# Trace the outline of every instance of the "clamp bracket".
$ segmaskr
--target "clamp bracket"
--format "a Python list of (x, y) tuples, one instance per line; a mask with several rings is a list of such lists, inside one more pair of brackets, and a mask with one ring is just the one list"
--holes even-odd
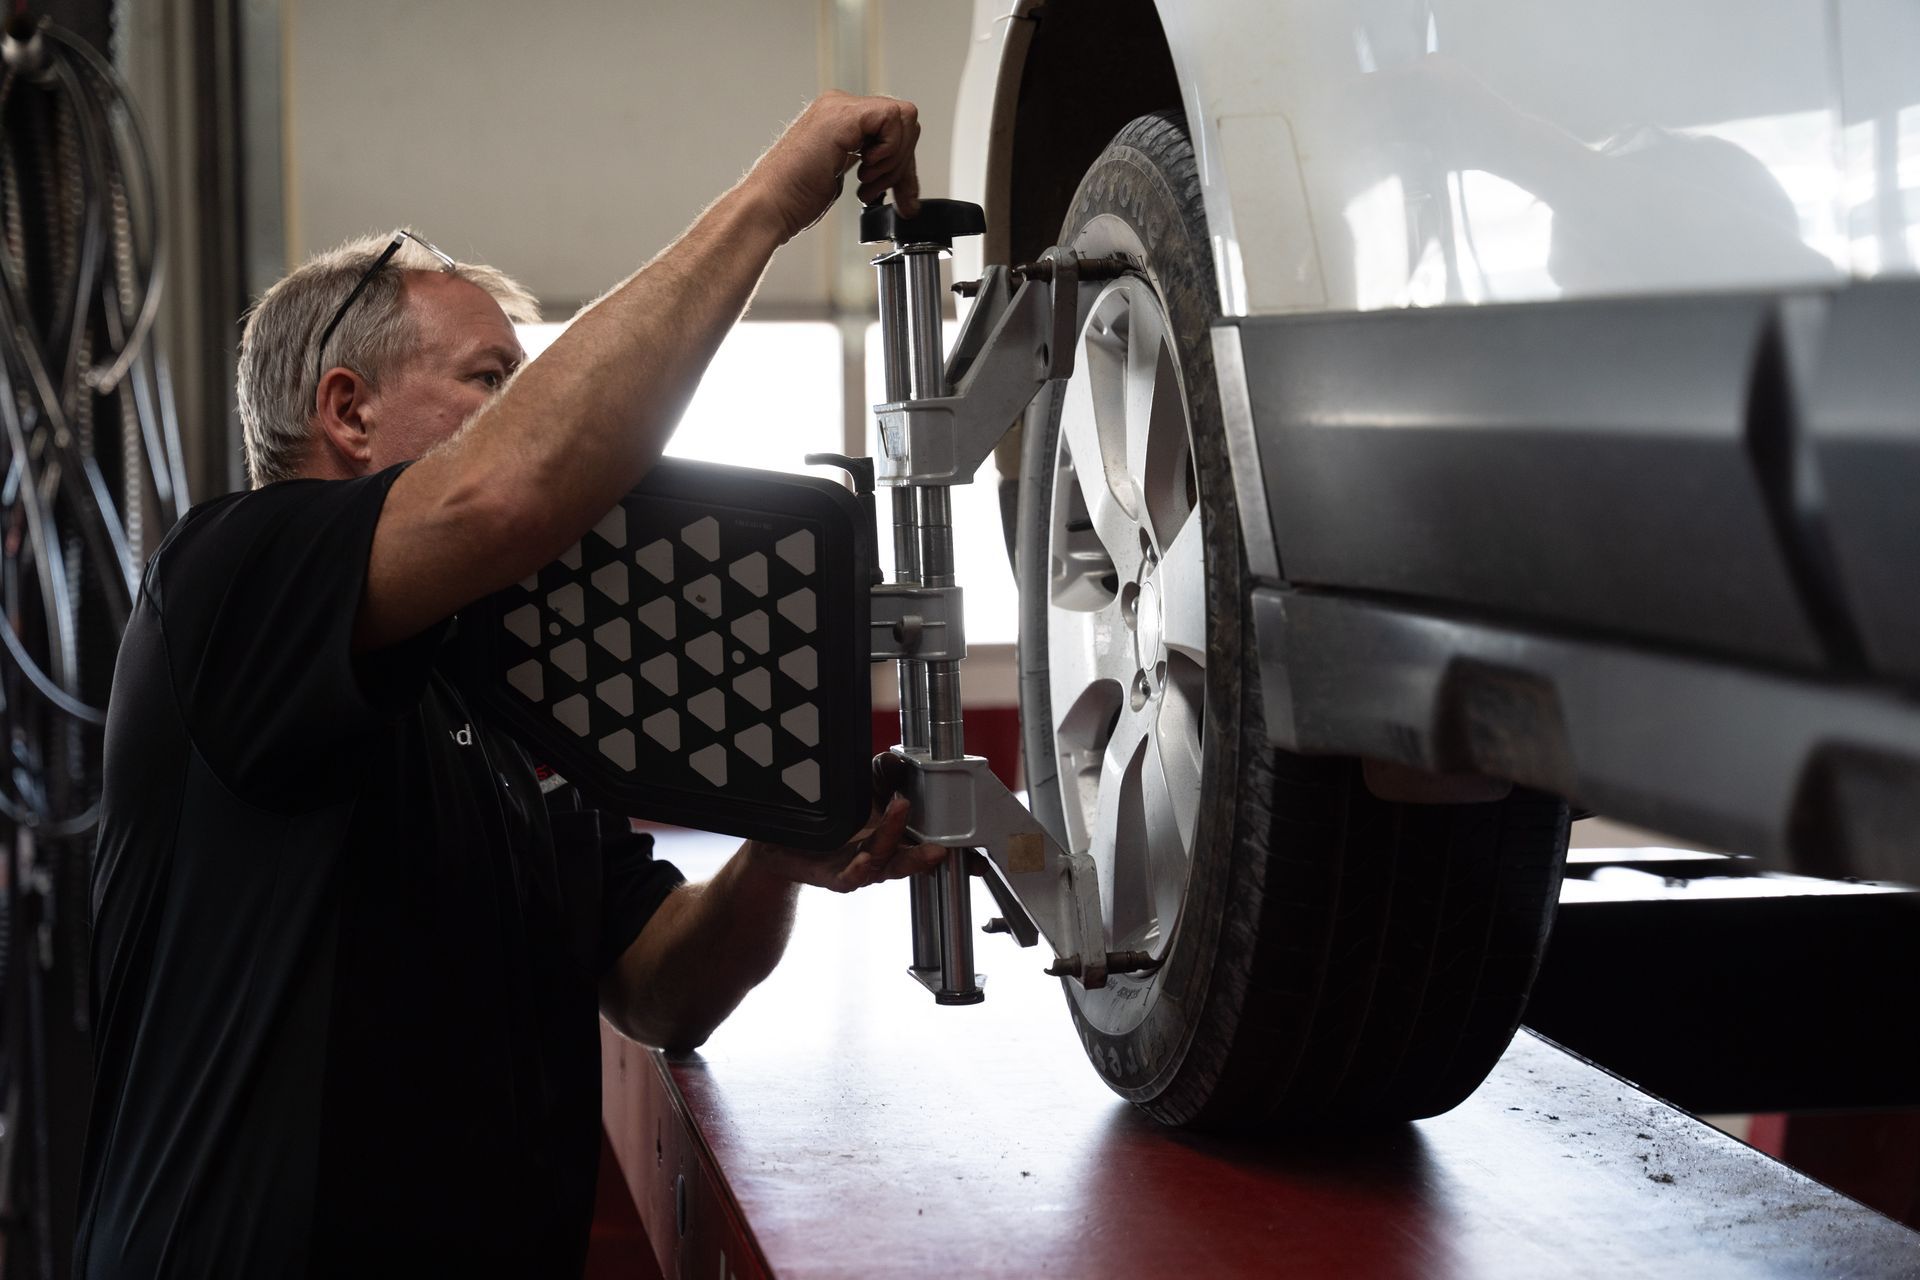
[[(923, 753), (895, 747), (892, 752), (905, 763), (903, 791), (913, 807), (909, 834), (916, 842), (979, 850), (997, 903), (1004, 911), (1014, 903), (1061, 957), (1085, 957), (1071, 976), (1090, 989), (1104, 986), (1108, 974), (1096, 868), (1089, 856), (1072, 854), (1058, 843), (978, 755), (943, 762), (930, 759)], [(1024, 922), (1008, 915), (1014, 936), (1026, 946)]]
[(931, 662), (960, 661), (967, 655), (962, 588), (955, 586), (931, 587), (909, 584), (886, 583), (872, 588), (869, 620), (871, 661), (910, 659)]
[(1046, 383), (1070, 377), (1081, 316), (1081, 279), (1111, 279), (1127, 268), (1122, 259), (1082, 259), (1070, 252), (1050, 248), (1037, 263), (1022, 267), (988, 266), (977, 287), (975, 304), (968, 314), (947, 365), (947, 379), (955, 394), (875, 405), (881, 449), (875, 478), (881, 486), (966, 484)]

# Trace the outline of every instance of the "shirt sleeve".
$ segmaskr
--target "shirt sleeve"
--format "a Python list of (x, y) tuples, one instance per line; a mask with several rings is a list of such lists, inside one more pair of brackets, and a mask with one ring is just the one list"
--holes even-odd
[(686, 880), (683, 874), (671, 863), (654, 859), (652, 836), (627, 830), (624, 839), (614, 842), (603, 857), (603, 885), (601, 898), (600, 945), (596, 960), (596, 974), (603, 977), (610, 972), (669, 894)]
[(630, 821), (610, 812), (587, 807), (571, 784), (564, 784), (546, 797), (550, 822), (575, 952), (597, 981), (608, 974), (673, 889), (684, 883), (684, 875), (673, 865), (653, 858), (653, 837), (632, 831)]
[(369, 552), (386, 496), (404, 464), (369, 476), (339, 481), (296, 480), (241, 494), (189, 518), (163, 549), (153, 577), (176, 695), (196, 747), (225, 783), (248, 801), (284, 810), (304, 807), (328, 795), (352, 766), (351, 749), (419, 700), (446, 624), (382, 650), (355, 656), (351, 641), (365, 585)]

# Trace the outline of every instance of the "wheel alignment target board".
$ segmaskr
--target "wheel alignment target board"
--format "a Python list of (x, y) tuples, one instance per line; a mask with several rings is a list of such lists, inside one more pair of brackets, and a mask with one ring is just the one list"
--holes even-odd
[(851, 837), (869, 814), (870, 694), (868, 636), (874, 533), (864, 506), (838, 483), (822, 478), (666, 459), (576, 544), (534, 575), (461, 611), (460, 642), (468, 687), (495, 721), (599, 806), (637, 818), (811, 848), (832, 848)]

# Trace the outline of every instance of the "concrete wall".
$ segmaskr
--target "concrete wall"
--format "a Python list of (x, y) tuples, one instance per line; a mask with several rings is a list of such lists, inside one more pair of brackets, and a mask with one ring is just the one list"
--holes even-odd
[[(922, 171), (943, 187), (952, 109), (971, 16), (967, 0), (711, 0), (652, 3), (576, 0), (532, 6), (513, 0), (286, 0), (284, 66), (288, 256), (295, 261), (351, 235), (409, 224), (457, 256), (490, 261), (520, 278), (560, 315), (644, 262), (739, 176), (791, 116), (823, 87), (867, 88), (914, 98), (924, 110)], [(826, 311), (851, 230), (844, 213), (789, 245), (774, 262), (759, 297), (767, 311)]]

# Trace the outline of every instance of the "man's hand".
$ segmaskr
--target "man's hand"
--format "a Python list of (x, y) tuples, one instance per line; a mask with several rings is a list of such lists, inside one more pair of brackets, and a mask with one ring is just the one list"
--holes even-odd
[(679, 1052), (698, 1047), (752, 988), (770, 973), (785, 949), (800, 885), (809, 884), (843, 892), (936, 867), (949, 855), (942, 846), (902, 844), (909, 815), (909, 803), (897, 793), (903, 763), (889, 752), (873, 760), (873, 814), (868, 826), (840, 850), (815, 853), (750, 842), (707, 884), (683, 886), (668, 897), (601, 984), (601, 1010), (626, 1036)]
[(863, 204), (878, 203), (891, 190), (901, 211), (909, 217), (917, 212), (919, 200), (914, 151), (921, 132), (914, 104), (889, 97), (858, 97), (831, 90), (810, 104), (754, 166), (741, 185), (755, 189), (778, 216), (784, 239), (789, 239), (816, 223), (840, 194), (845, 174), (857, 162), (858, 195)]
[(748, 845), (748, 852), (761, 869), (794, 882), (846, 893), (870, 884), (930, 870), (944, 861), (948, 851), (939, 845), (906, 845), (902, 843), (910, 812), (906, 797), (893, 793), (884, 804), (876, 803), (867, 826), (842, 848), (823, 854), (758, 843)]

